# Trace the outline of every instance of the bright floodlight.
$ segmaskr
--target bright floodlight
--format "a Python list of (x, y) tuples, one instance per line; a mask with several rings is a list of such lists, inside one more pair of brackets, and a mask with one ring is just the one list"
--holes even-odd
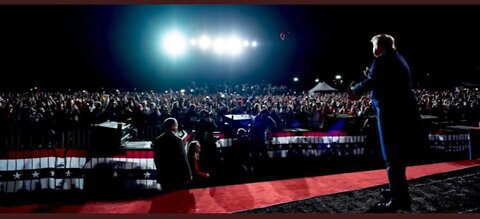
[(317, 79), (316, 77), (315, 82), (317, 82), (318, 84), (319, 80), (318, 77)]
[(252, 47), (256, 47), (257, 46), (257, 42), (255, 41), (254, 40), (251, 44)]
[(299, 78), (298, 77), (294, 77), (293, 80), (294, 82), (298, 82), (299, 80)]
[(239, 39), (236, 37), (231, 37), (228, 41), (227, 45), (227, 50), (230, 55), (235, 55), (239, 54), (242, 50), (242, 45), (240, 39)]
[(201, 48), (205, 50), (209, 48), (211, 43), (210, 38), (209, 40), (208, 36), (204, 36), (206, 35), (202, 36), (199, 40), (199, 44), (200, 48)]
[(227, 48), (227, 44), (226, 44), (225, 40), (221, 39), (222, 38), (217, 38), (214, 43), (213, 45), (214, 49), (214, 51), (218, 54), (223, 54)]
[(168, 34), (163, 38), (163, 47), (166, 52), (170, 55), (174, 57), (177, 57), (181, 55), (185, 52), (187, 43), (185, 38), (181, 33), (177, 32), (172, 32)]
[(197, 44), (197, 40), (196, 39), (192, 39), (191, 38), (190, 43), (192, 46), (196, 46)]
[(246, 40), (243, 41), (243, 46), (246, 47), (250, 45), (250, 43)]
[(336, 75), (335, 78), (337, 80), (341, 80), (342, 78), (342, 76), (340, 75)]

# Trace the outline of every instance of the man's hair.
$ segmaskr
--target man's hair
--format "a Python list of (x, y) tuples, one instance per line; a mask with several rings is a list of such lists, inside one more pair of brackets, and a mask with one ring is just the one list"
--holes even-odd
[(372, 37), (371, 42), (377, 44), (375, 45), (383, 47), (386, 49), (391, 49), (395, 50), (396, 49), (395, 44), (395, 40), (391, 35), (387, 34), (380, 34)]
[(176, 119), (171, 117), (166, 119), (165, 119), (163, 123), (164, 129), (166, 130), (170, 130), (171, 132), (173, 125), (173, 124), (177, 123)]

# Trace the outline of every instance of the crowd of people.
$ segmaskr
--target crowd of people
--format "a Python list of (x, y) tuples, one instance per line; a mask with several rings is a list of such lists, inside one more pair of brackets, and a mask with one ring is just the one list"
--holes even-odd
[[(225, 125), (225, 114), (250, 114), (254, 118), (248, 128), (233, 129), (236, 139), (231, 152), (236, 154), (229, 165), (242, 168), (238, 173), (247, 174), (254, 173), (262, 160), (266, 156), (267, 144), (265, 132), (293, 128), (301, 128), (322, 130), (328, 122), (329, 118), (340, 117), (344, 115), (359, 124), (356, 128), (368, 125), (365, 121), (376, 115), (369, 95), (365, 95), (357, 100), (349, 100), (347, 92), (337, 92), (309, 94), (305, 92), (296, 92), (285, 86), (276, 86), (269, 84), (250, 85), (242, 84), (233, 86), (221, 85), (209, 86), (192, 84), (192, 86), (178, 91), (170, 90), (159, 92), (127, 92), (123, 91), (103, 92), (90, 92), (84, 91), (63, 93), (34, 90), (22, 93), (0, 93), (0, 133), (46, 130), (60, 131), (65, 129), (86, 128), (108, 120), (128, 123), (137, 128), (148, 127), (160, 127), (167, 118), (175, 118), (179, 129), (190, 131), (195, 130), (195, 141), (190, 144), (182, 162), (189, 164), (190, 180), (192, 184), (201, 186), (211, 182), (211, 178), (225, 173), (222, 168), (225, 164), (216, 146), (214, 131), (225, 132), (229, 127)], [(442, 91), (415, 90), (419, 108), (422, 114), (433, 115), (444, 121), (452, 121), (469, 120), (478, 124), (480, 117), (480, 91), (476, 89), (466, 89), (462, 88)]]
[(479, 121), (480, 117), (480, 91), (476, 88), (457, 88), (453, 90), (443, 91), (437, 91), (417, 90), (417, 97), (420, 109), (423, 114), (438, 116), (441, 121), (451, 121), (472, 120), (473, 124)]
[[(12, 132), (31, 129), (52, 129), (56, 130), (87, 127), (109, 120), (129, 123), (135, 127), (158, 126), (169, 116), (177, 119), (182, 129), (189, 130), (194, 129), (195, 123), (199, 120), (201, 111), (207, 111), (220, 130), (223, 128), (225, 114), (249, 114), (256, 116), (263, 110), (274, 120), (277, 129), (296, 128), (321, 129), (329, 116), (342, 115), (348, 115), (361, 121), (376, 114), (367, 95), (356, 101), (349, 100), (344, 92), (309, 94), (305, 92), (296, 92), (285, 86), (276, 86), (269, 84), (260, 84), (256, 85), (244, 84), (229, 86), (224, 84), (212, 86), (193, 84), (185, 90), (176, 91), (170, 90), (162, 92), (126, 92), (117, 90), (113, 92), (89, 92), (85, 91), (65, 93), (46, 92), (35, 90), (22, 93), (0, 93), (0, 128), (2, 132)], [(436, 116), (447, 121), (455, 121), (471, 119), (477, 122), (480, 117), (480, 91), (476, 89), (461, 89), (438, 91), (417, 90), (416, 94), (421, 113)]]

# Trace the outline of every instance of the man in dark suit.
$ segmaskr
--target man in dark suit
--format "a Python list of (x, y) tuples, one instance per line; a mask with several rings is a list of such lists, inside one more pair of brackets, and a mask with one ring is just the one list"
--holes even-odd
[(389, 180), (389, 188), (382, 191), (382, 195), (386, 198), (377, 204), (370, 210), (384, 212), (394, 212), (399, 209), (404, 210), (410, 210), (410, 198), (406, 176), (406, 163), (411, 158), (409, 154), (417, 152), (414, 150), (420, 149), (418, 143), (422, 141), (419, 133), (423, 133), (419, 128), (421, 125), (421, 118), (412, 86), (409, 66), (403, 57), (396, 50), (393, 36), (385, 34), (381, 34), (373, 37), (371, 41), (373, 44), (373, 53), (375, 58), (367, 75), (367, 79), (351, 87), (348, 92), (350, 100), (358, 100), (363, 93), (371, 91), (371, 98), (376, 111), (378, 130), (383, 159), (385, 160), (386, 167)]
[(158, 137), (156, 139), (154, 143), (154, 161), (156, 166), (158, 178), (157, 177), (157, 182), (161, 184), (162, 191), (170, 191), (185, 188), (192, 179), (192, 175), (186, 154), (182, 139), (175, 135), (178, 130), (178, 124), (175, 118), (167, 118), (163, 123), (165, 131)]
[(267, 151), (268, 141), (268, 132), (273, 131), (276, 127), (276, 122), (270, 117), (270, 113), (267, 108), (264, 108), (254, 119), (251, 125), (248, 133), (251, 140), (252, 147), (254, 150), (254, 159), (264, 159), (268, 157)]

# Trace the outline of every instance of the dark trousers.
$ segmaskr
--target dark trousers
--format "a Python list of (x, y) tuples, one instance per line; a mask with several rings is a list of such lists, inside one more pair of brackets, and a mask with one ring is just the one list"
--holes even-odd
[(382, 149), (382, 155), (385, 162), (390, 187), (392, 195), (392, 199), (406, 200), (409, 199), (408, 183), (406, 177), (406, 164), (408, 153), (409, 144), (413, 144), (408, 136), (404, 136), (400, 133), (403, 133), (400, 125), (403, 121), (395, 117), (385, 118), (385, 115), (380, 114), (378, 122), (378, 126), (381, 149)]
[(400, 162), (389, 160), (385, 160), (386, 168), (389, 181), (389, 185), (391, 190), (392, 195), (392, 199), (405, 200), (409, 199), (409, 194), (408, 185), (405, 172), (406, 172), (406, 167), (404, 163), (405, 162)]

